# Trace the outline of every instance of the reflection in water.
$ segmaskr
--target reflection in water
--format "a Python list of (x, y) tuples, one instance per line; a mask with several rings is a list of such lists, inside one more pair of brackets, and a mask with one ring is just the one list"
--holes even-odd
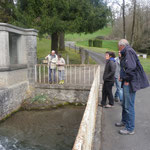
[(74, 141), (77, 134), (78, 130), (84, 110), (84, 107), (68, 107), (64, 108), (61, 108), (49, 111), (20, 111), (4, 122), (0, 124), (0, 150), (71, 150), (73, 146)]

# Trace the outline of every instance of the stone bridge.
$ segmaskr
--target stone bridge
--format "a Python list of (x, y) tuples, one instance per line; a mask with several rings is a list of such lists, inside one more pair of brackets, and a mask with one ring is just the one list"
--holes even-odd
[[(39, 93), (46, 93), (53, 98), (61, 98), (68, 99), (72, 102), (81, 102), (87, 104), (76, 140), (74, 145), (73, 150), (88, 150), (92, 149), (94, 133), (95, 129), (96, 117), (98, 104), (98, 100), (100, 87), (100, 65), (66, 65), (66, 76), (64, 85), (57, 85), (59, 84), (51, 85), (48, 83), (49, 79), (48, 72), (49, 74), (47, 65), (37, 65), (36, 47), (37, 45), (37, 31), (33, 29), (25, 29), (4, 23), (0, 23), (0, 86), (0, 120), (4, 119), (11, 114), (19, 109), (23, 100), (33, 96)], [(70, 97), (65, 97), (70, 94)]]

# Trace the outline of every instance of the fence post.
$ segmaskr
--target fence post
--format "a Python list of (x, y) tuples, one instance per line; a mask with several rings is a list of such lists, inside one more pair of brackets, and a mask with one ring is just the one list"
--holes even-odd
[(47, 64), (48, 74), (48, 84), (49, 82), (49, 66)]
[(37, 65), (35, 65), (35, 82), (37, 82)]
[(67, 62), (65, 63), (69, 64), (69, 55), (67, 53), (66, 56)]
[(45, 64), (44, 66), (44, 84), (45, 82)]

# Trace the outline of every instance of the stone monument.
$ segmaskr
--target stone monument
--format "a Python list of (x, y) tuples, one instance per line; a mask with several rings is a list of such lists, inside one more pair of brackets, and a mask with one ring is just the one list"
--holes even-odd
[(32, 94), (32, 90), (30, 89), (34, 88), (35, 76), (35, 65), (37, 62), (36, 50), (37, 42), (37, 30), (31, 29), (25, 29), (21, 28), (8, 24), (4, 23), (0, 23), (0, 120), (15, 111), (19, 108), (23, 100)]

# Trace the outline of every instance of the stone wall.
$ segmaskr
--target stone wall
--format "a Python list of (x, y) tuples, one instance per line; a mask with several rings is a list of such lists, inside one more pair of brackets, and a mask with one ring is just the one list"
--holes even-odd
[(45, 95), (48, 99), (52, 100), (54, 104), (60, 104), (65, 102), (74, 103), (81, 103), (86, 104), (86, 102), (87, 102), (90, 90), (90, 87), (74, 86), (70, 86), (54, 85), (38, 85), (35, 90), (35, 95)]
[(0, 83), (1, 87), (4, 86), (6, 87), (11, 85), (25, 81), (28, 81), (27, 73), (27, 69), (20, 69), (18, 70), (9, 71), (5, 72), (7, 71), (1, 72), (0, 73)]
[(6, 88), (1, 88), (0, 91), (0, 120), (4, 119), (7, 116), (18, 109), (19, 108), (20, 108), (23, 98), (24, 99), (28, 97), (28, 87), (29, 83), (27, 82), (20, 82), (20, 83), (10, 86)]

